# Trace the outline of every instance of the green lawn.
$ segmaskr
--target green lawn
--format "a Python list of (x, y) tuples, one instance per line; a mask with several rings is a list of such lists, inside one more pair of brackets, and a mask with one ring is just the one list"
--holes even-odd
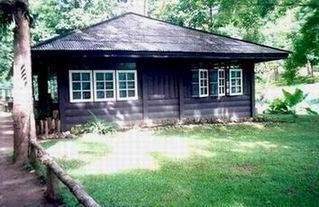
[[(103, 206), (251, 206), (318, 206), (319, 200), (319, 117), (288, 117), (289, 122), (280, 123), (266, 122), (262, 123), (220, 124), (211, 124), (173, 128), (162, 128), (151, 130), (134, 130), (127, 132), (123, 132), (110, 136), (86, 135), (78, 139), (62, 141), (49, 141), (43, 144), (48, 150), (71, 175), (82, 183), (86, 190)], [(62, 189), (62, 199), (69, 206), (75, 206), (76, 202), (65, 189)]]

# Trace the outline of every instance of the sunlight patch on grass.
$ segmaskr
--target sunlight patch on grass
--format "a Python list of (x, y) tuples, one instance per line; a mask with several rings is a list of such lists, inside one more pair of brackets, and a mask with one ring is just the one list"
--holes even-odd
[(193, 155), (200, 155), (210, 157), (214, 154), (204, 149), (200, 149), (197, 147), (207, 144), (205, 141), (195, 140), (178, 137), (161, 137), (155, 136), (149, 131), (131, 130), (127, 132), (117, 134), (116, 137), (107, 139), (108, 146), (111, 148), (110, 153), (96, 160), (89, 164), (84, 166), (78, 170), (79, 173), (88, 175), (97, 174), (109, 174), (122, 172), (139, 169), (156, 170), (160, 168), (160, 165), (157, 158), (154, 157), (154, 153), (166, 159), (179, 160), (187, 159)]
[[(51, 141), (43, 144), (48, 149), (56, 152), (56, 159), (74, 178), (80, 181), (90, 195), (103, 206), (271, 206), (317, 206), (319, 195), (318, 183), (319, 133), (319, 127), (314, 127), (319, 121), (319, 117), (298, 117), (293, 118), (287, 117), (287, 121), (272, 121), (260, 123), (205, 124), (199, 125), (134, 130), (103, 136), (89, 134), (73, 140)], [(62, 196), (68, 206), (76, 206), (77, 202), (68, 194), (63, 191)], [(59, 154), (61, 149), (68, 147), (69, 152)]]

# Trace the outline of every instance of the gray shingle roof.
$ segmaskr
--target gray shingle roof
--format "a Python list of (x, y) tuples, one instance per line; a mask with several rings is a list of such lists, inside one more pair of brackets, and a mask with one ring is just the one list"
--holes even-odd
[(31, 50), (35, 51), (110, 51), (151, 52), (197, 53), (222, 54), (261, 54), (259, 55), (267, 54), (278, 55), (282, 58), (288, 56), (288, 51), (278, 49), (233, 38), (183, 27), (147, 17), (132, 13), (128, 13), (117, 17), (80, 30), (74, 31), (68, 34), (56, 37), (35, 45)]

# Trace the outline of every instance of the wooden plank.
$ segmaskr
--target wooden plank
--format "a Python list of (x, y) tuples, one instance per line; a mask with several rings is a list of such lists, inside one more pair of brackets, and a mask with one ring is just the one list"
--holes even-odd
[(82, 109), (87, 109), (106, 108), (115, 108), (134, 107), (138, 107), (138, 106), (142, 107), (143, 102), (140, 98), (139, 100), (121, 101), (115, 101), (99, 102), (95, 102), (77, 103), (66, 103), (65, 105), (65, 109), (75, 109), (73, 108)]
[(65, 110), (65, 115), (68, 117), (72, 117), (82, 115), (92, 116), (93, 113), (95, 116), (110, 115), (110, 116), (113, 115), (122, 114), (124, 115), (128, 114), (143, 113), (143, 108), (141, 107), (132, 107), (130, 108), (118, 108), (120, 109), (114, 108), (109, 108), (111, 109), (104, 108), (86, 109), (79, 109), (75, 108), (73, 109), (69, 109)]
[(177, 105), (165, 105), (161, 106), (150, 106), (148, 111), (150, 112), (148, 113), (157, 112), (161, 112), (165, 113), (167, 111), (176, 111), (178, 112), (179, 110), (179, 106)]
[(215, 102), (196, 103), (189, 104), (185, 104), (185, 107), (184, 105), (185, 110), (194, 109), (212, 108), (211, 109), (222, 107), (237, 107), (246, 106), (250, 106), (251, 102), (248, 100), (241, 100), (239, 101)]
[(202, 109), (190, 110), (186, 110), (183, 112), (187, 115), (192, 115), (196, 116), (201, 115), (207, 115), (212, 116), (212, 117), (225, 115), (230, 114), (234, 114), (244, 112), (250, 113), (250, 106), (244, 106), (240, 107), (226, 107), (222, 108), (206, 109), (208, 108)]
[[(137, 114), (120, 115), (102, 116), (97, 116), (98, 119), (101, 119), (107, 121), (130, 121), (139, 120), (143, 120), (143, 113), (135, 113)], [(84, 116), (80, 115), (78, 116), (70, 117), (66, 117), (65, 119), (65, 123), (70, 125), (73, 124), (78, 124), (85, 123), (88, 121), (92, 120), (92, 116)]]
[(143, 75), (142, 73), (142, 84), (143, 100), (143, 119), (146, 120), (148, 119), (148, 98), (149, 94), (148, 90), (149, 86), (149, 83), (147, 75), (148, 75), (145, 68), (142, 71)]
[(185, 112), (184, 117), (190, 119), (194, 118), (196, 119), (200, 118), (198, 119), (222, 119), (220, 120), (226, 119), (226, 120), (231, 118), (232, 116), (236, 115), (237, 118), (241, 118), (250, 117), (250, 111), (245, 111), (247, 112), (239, 112), (232, 114), (227, 114), (229, 115), (223, 114), (221, 114), (213, 116), (209, 114), (203, 114), (196, 116), (193, 115), (195, 114)]
[[(38, 158), (42, 163), (46, 165), (49, 170), (50, 175), (52, 173), (64, 184), (81, 204), (86, 207), (99, 207), (99, 205), (82, 187), (79, 183), (72, 179), (72, 177), (66, 173), (50, 155), (45, 151), (41, 145), (36, 142), (36, 140), (32, 139), (31, 138), (30, 143), (33, 147), (34, 150), (37, 150), (39, 156)], [(55, 188), (51, 188), (52, 191)]]
[(255, 101), (255, 77), (254, 64), (252, 64), (251, 71), (251, 115), (253, 118), (256, 114)]
[(177, 111), (166, 111), (164, 112), (153, 112), (151, 113), (150, 111), (149, 116), (149, 118), (152, 119), (164, 119), (177, 118), (178, 120), (179, 116), (179, 112)]
[(179, 119), (182, 120), (183, 120), (184, 116), (184, 79), (182, 73), (180, 76), (179, 74), (178, 82), (179, 86), (178, 84), (179, 94), (178, 92), (179, 96)]
[(155, 99), (153, 100), (148, 100), (149, 107), (150, 106), (155, 106), (170, 105), (178, 105), (179, 103), (179, 99)]
[(214, 97), (200, 97), (202, 98), (197, 97), (189, 98), (185, 98), (185, 104), (190, 104), (203, 103), (220, 102), (220, 103), (225, 102), (232, 102), (243, 101), (247, 100), (250, 101), (251, 97), (247, 95), (241, 95), (237, 96), (232, 96)]
[(47, 180), (46, 178), (47, 183), (46, 196), (48, 200), (56, 201), (58, 198), (58, 180), (52, 169), (49, 167), (47, 167)]

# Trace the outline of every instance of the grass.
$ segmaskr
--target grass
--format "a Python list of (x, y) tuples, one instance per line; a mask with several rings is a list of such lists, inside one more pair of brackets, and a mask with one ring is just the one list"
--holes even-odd
[[(319, 199), (319, 118), (315, 116), (287, 116), (283, 118), (273, 117), (271, 122), (231, 124), (210, 124), (160, 128), (152, 130), (135, 130), (109, 136), (87, 135), (75, 140), (58, 141), (49, 141), (43, 144), (48, 150), (74, 178), (80, 181), (87, 191), (103, 206), (318, 206)], [(67, 206), (75, 206), (78, 204), (66, 190), (62, 189), (62, 198)]]

